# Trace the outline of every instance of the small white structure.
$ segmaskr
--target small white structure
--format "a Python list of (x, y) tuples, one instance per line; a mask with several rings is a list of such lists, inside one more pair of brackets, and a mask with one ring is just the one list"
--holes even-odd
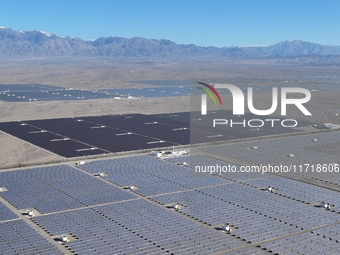
[(81, 165), (85, 164), (85, 161), (80, 161), (75, 164), (77, 165)]
[(230, 233), (232, 230), (228, 224), (224, 224), (221, 228), (222, 230), (228, 233)]
[(177, 204), (173, 204), (172, 207), (173, 209), (177, 210), (182, 209), (179, 207), (181, 206)]
[(269, 186), (266, 188), (267, 191), (272, 193), (272, 191), (273, 193), (275, 189), (273, 187)]
[(161, 157), (163, 154), (161, 152), (153, 151), (151, 153), (152, 156), (157, 157)]
[(182, 164), (183, 166), (187, 166), (190, 165), (186, 162), (183, 162)]
[(29, 210), (26, 211), (28, 212), (26, 212), (28, 216), (33, 217), (34, 215), (33, 211)]
[(172, 150), (171, 154), (176, 155), (188, 155), (189, 153), (189, 152), (185, 150), (181, 150), (175, 151), (173, 147), (173, 152)]
[(340, 125), (338, 125), (331, 123), (323, 123), (324, 126), (328, 129), (339, 129), (340, 127)]
[(129, 188), (131, 191), (134, 191), (138, 188), (136, 186), (132, 185), (130, 185)]
[(100, 177), (104, 177), (105, 175), (105, 173), (101, 172), (99, 174)]
[(330, 204), (329, 203), (321, 202), (319, 206), (322, 208), (324, 208), (328, 210), (330, 210)]
[(65, 243), (69, 242), (68, 241), (68, 239), (66, 235), (62, 235), (60, 238), (61, 241)]

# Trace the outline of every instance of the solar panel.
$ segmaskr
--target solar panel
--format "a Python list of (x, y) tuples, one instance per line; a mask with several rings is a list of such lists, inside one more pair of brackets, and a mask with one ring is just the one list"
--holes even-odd
[(0, 221), (8, 220), (13, 219), (15, 219), (19, 217), (14, 213), (6, 206), (2, 203), (0, 201)]
[(184, 254), (193, 251), (202, 254), (206, 253), (210, 254), (237, 247), (241, 245), (241, 241), (198, 224), (175, 213), (143, 200), (134, 200), (125, 202), (96, 207), (95, 209), (86, 209), (60, 213), (37, 217), (33, 219), (53, 235), (70, 232), (76, 236), (77, 240), (65, 244), (75, 252), (84, 254), (97, 253), (106, 248), (117, 254), (138, 254), (138, 252), (144, 252), (150, 254), (163, 252)]
[(48, 254), (61, 255), (64, 254), (53, 245), (44, 238), (37, 232), (28, 226), (24, 221), (20, 220), (16, 220), (14, 221), (4, 222), (0, 222), (0, 238), (1, 236), (0, 248), (1, 254)]
[(0, 193), (0, 195), (19, 209), (34, 208), (43, 213), (58, 211), (82, 207), (97, 204), (130, 199), (135, 197), (133, 194), (117, 188), (98, 179), (92, 176), (88, 175), (66, 165), (61, 165), (57, 166), (37, 168), (20, 171), (0, 172), (0, 186), (6, 186), (10, 191)]
[(103, 177), (103, 178), (121, 186), (135, 185), (141, 188), (135, 191), (138, 193), (146, 196), (171, 192), (197, 187), (227, 183), (228, 181), (223, 179), (203, 174), (197, 175), (189, 168), (175, 164), (171, 164), (165, 161), (149, 156), (136, 156), (138, 157), (133, 157), (110, 160), (98, 161), (94, 161), (86, 164), (80, 165), (78, 167), (92, 173), (104, 172), (108, 175)]

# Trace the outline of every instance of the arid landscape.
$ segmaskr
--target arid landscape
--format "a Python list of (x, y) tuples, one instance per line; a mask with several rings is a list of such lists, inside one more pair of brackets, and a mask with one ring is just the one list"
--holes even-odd
[[(159, 61), (123, 60), (125, 61), (102, 59), (76, 59), (39, 59), (3, 61), (0, 65), (1, 84), (27, 84), (34, 83), (89, 90), (104, 88), (128, 88), (142, 86), (136, 83), (126, 82), (133, 80), (148, 80), (197, 79), (245, 77), (275, 77), (340, 75), (340, 66), (316, 66), (293, 64), (280, 64), (262, 61), (257, 62), (252, 60), (200, 61)], [(189, 97), (171, 97), (165, 98), (123, 99), (119, 100), (107, 99), (100, 99), (76, 101), (55, 101), (33, 102), (1, 102), (0, 122), (10, 121), (40, 119), (71, 117), (108, 115), (131, 113), (142, 113), (146, 114), (159, 113), (182, 112), (191, 110)], [(0, 166), (2, 168), (36, 163), (59, 161), (59, 157), (34, 146), (5, 134), (1, 134), (0, 143), (2, 148)], [(320, 110), (324, 106), (334, 106), (337, 110), (338, 97), (336, 93), (319, 92), (313, 94), (314, 108)], [(269, 97), (265, 94), (257, 96), (264, 99), (258, 107), (269, 105), (265, 99)], [(153, 85), (142, 85), (145, 87)]]
[(2, 1), (0, 13), (0, 255), (34, 255), (38, 254), (69, 255), (117, 254), (132, 255), (297, 255), (340, 254), (340, 156), (340, 36), (338, 30), (340, 1), (276, 1), (260, 0), (224, 1), (157, 1), (153, 0), (51, 1), (32, 0), (28, 1)]

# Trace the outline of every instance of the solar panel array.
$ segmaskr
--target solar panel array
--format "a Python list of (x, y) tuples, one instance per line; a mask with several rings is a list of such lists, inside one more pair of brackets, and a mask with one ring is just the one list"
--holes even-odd
[[(274, 125), (274, 129), (269, 122), (264, 122), (262, 127), (252, 127), (248, 125), (246, 120), (258, 119), (257, 115), (246, 113), (240, 118), (235, 118), (232, 111), (223, 109), (223, 110), (208, 111), (206, 115), (201, 115), (201, 112), (192, 110), (190, 113), (190, 126), (192, 131), (190, 134), (190, 143), (192, 144), (208, 142), (239, 139), (261, 137), (271, 135), (298, 133), (302, 132), (301, 126), (302, 127), (312, 126), (313, 122), (308, 122), (303, 120), (299, 121), (299, 125), (300, 129), (294, 127), (286, 128), (279, 124)], [(277, 116), (277, 123), (279, 123), (283, 120), (281, 116)], [(202, 135), (208, 133), (210, 134), (208, 136)], [(171, 119), (177, 119), (176, 118), (169, 118)], [(255, 125), (255, 120), (253, 124)]]
[(123, 115), (75, 118), (52, 119), (44, 120), (37, 120), (18, 122), (8, 122), (0, 123), (0, 130), (64, 157), (77, 157), (81, 156), (102, 154), (116, 152), (130, 151), (189, 144), (189, 123), (182, 122), (156, 117), (151, 115), (133, 114), (131, 115)]
[(100, 99), (110, 99), (113, 95), (108, 93), (104, 93), (99, 91), (92, 91), (80, 89), (73, 89), (54, 86), (41, 84), (0, 84), (0, 100), (12, 102), (24, 102), (47, 101), (54, 101), (77, 100)]
[(18, 209), (34, 208), (42, 213), (46, 213), (76, 208), (115, 201), (119, 201), (134, 198), (134, 195), (110, 185), (66, 165), (31, 169), (24, 171), (18, 171), (2, 172), (0, 175), (0, 186), (5, 186), (10, 191), (0, 193), (0, 195), (8, 201)]
[(198, 175), (188, 168), (177, 164), (169, 164), (169, 163), (150, 156), (138, 156), (131, 158), (125, 158), (110, 160), (96, 161), (83, 165), (79, 165), (78, 167), (92, 173), (102, 172), (108, 174), (102, 178), (121, 186), (135, 185), (139, 188), (135, 191), (142, 195), (147, 196), (189, 189), (189, 188), (193, 188), (226, 183), (228, 181), (212, 176)]
[(340, 243), (333, 239), (326, 238), (320, 235), (312, 233), (315, 231), (311, 231), (313, 232), (308, 232), (284, 238), (278, 239), (274, 241), (270, 241), (260, 245), (261, 248), (272, 252), (278, 254), (315, 254), (313, 255), (322, 254), (339, 254), (340, 250)]
[[(315, 206), (312, 202), (323, 199), (335, 204), (334, 209), (339, 206), (337, 192), (306, 184), (268, 175), (255, 175), (231, 176), (228, 181), (225, 176), (213, 176), (205, 173), (197, 174), (192, 168), (177, 164), (184, 161), (192, 163), (190, 157), (166, 158), (166, 160), (146, 155), (93, 161), (77, 166), (79, 169), (66, 165), (61, 165), (0, 172), (0, 187), (6, 187), (6, 191), (0, 192), (0, 197), (14, 206), (7, 207), (0, 202), (0, 240), (4, 240), (0, 249), (10, 254), (62, 254), (57, 240), (62, 235), (70, 236), (70, 241), (62, 245), (71, 252), (78, 254), (274, 254), (338, 254), (340, 235), (338, 231), (340, 216), (337, 210), (326, 210)], [(15, 216), (29, 208), (38, 210), (39, 214), (32, 217), (21, 216), (35, 225), (30, 225)], [(201, 163), (212, 163), (217, 161), (207, 157), (201, 158), (194, 154), (193, 159)], [(229, 235), (220, 229), (225, 222), (231, 225), (232, 231)], [(261, 188), (270, 184), (277, 189), (272, 193), (266, 191)], [(137, 189), (133, 191), (125, 189), (129, 185), (136, 185)], [(174, 203), (180, 205), (180, 210), (175, 210), (171, 207)], [(37, 229), (45, 231), (45, 237), (38, 234)], [(48, 237), (56, 239), (52, 244), (44, 238)], [(102, 172), (102, 176), (95, 175)]]
[[(236, 181), (254, 179), (266, 177), (271, 176), (265, 173), (257, 172), (240, 172), (240, 166), (223, 161), (215, 159), (200, 155), (191, 154), (185, 156), (175, 157), (171, 157), (165, 158), (165, 160), (171, 162), (179, 164), (187, 164), (190, 168), (194, 170), (195, 173), (199, 172), (203, 172), (210, 173), (216, 175), (221, 173), (220, 177), (227, 180)], [(222, 167), (227, 167), (234, 168), (235, 172), (226, 170), (227, 168), (223, 171)], [(214, 171), (208, 167), (215, 166)], [(216, 167), (220, 166), (221, 168)]]
[(232, 255), (240, 255), (238, 254), (247, 255), (264, 255), (268, 254), (267, 252), (260, 249), (256, 247), (248, 247), (250, 248), (246, 248), (234, 251), (235, 252), (229, 252), (225, 254)]
[(5, 220), (9, 220), (18, 218), (18, 216), (2, 203), (0, 201), (0, 222)]
[(191, 143), (208, 143), (234, 139), (285, 133), (290, 132), (300, 132), (300, 129), (265, 129), (254, 132), (242, 131), (238, 128), (225, 129), (217, 128), (212, 128), (198, 121), (182, 118), (177, 119), (162, 115), (153, 115), (132, 114), (128, 115), (95, 116), (93, 117), (71, 118), (53, 119), (22, 121), (6, 122), (0, 123), (0, 130), (28, 142), (64, 157), (75, 157), (131, 151), (138, 151), (148, 149), (155, 149), (173, 146), (183, 145), (187, 145)]
[[(247, 142), (243, 142), (225, 145), (213, 146), (200, 149), (208, 154), (222, 156), (230, 160), (236, 160), (248, 165), (266, 165), (264, 164), (296, 166), (294, 173), (309, 178), (319, 180), (337, 185), (340, 185), (339, 170), (334, 169), (326, 172), (316, 170), (317, 165), (327, 164), (327, 168), (335, 163), (340, 165), (340, 161), (338, 156), (340, 152), (340, 139), (339, 130), (325, 133), (303, 135), (299, 136), (270, 139)], [(309, 168), (307, 171), (304, 164), (308, 164)], [(293, 157), (289, 157), (289, 154), (293, 154)], [(257, 147), (256, 150), (252, 148)]]
[(177, 86), (169, 85), (171, 86), (157, 87), (136, 88), (116, 89), (101, 89), (98, 91), (105, 93), (109, 93), (116, 97), (120, 97), (122, 95), (136, 97), (150, 98), (159, 97), (177, 97), (186, 96), (190, 95), (190, 87), (188, 86)]
[[(339, 132), (328, 132), (330, 133), (312, 134), (293, 137), (289, 137), (274, 139), (262, 140), (249, 142), (245, 142), (229, 145), (216, 146), (203, 149), (205, 151), (228, 157), (234, 157), (237, 159), (242, 159), (241, 156), (246, 156), (245, 161), (252, 163), (256, 163), (258, 162), (257, 158), (260, 158), (266, 155), (279, 159), (278, 162), (293, 162), (291, 161), (299, 162), (322, 163), (326, 157), (326, 162), (337, 162), (340, 160), (336, 156), (340, 150), (339, 141), (340, 143)], [(287, 154), (294, 154), (294, 159), (287, 158)], [(251, 148), (255, 146), (259, 148), (255, 150)], [(241, 151), (244, 155), (238, 155)], [(312, 141), (317, 138), (316, 142)], [(268, 163), (273, 162), (273, 161), (268, 161)]]
[(282, 178), (278, 177), (273, 177), (269, 178), (266, 178), (254, 180), (248, 180), (243, 182), (253, 187), (260, 188), (266, 187), (270, 186), (275, 188), (274, 193), (286, 197), (297, 200), (302, 202), (311, 204), (318, 205), (322, 202), (326, 202), (332, 204), (332, 210), (337, 210), (335, 211), (340, 212), (340, 198), (338, 192), (323, 188), (319, 187), (309, 184), (287, 179)]
[(37, 254), (50, 255), (62, 255), (63, 253), (59, 250), (51, 243), (46, 240), (46, 239), (33, 229), (27, 225), (24, 221), (20, 220), (14, 220), (16, 221), (4, 222), (0, 222), (0, 254), (28, 254), (33, 255)]
[(190, 86), (190, 80), (134, 80), (130, 81), (125, 81), (128, 82), (139, 84), (144, 84), (158, 86)]
[(251, 188), (237, 184), (228, 184), (221, 186), (201, 189), (197, 191), (191, 191), (152, 197), (152, 200), (156, 201), (162, 204), (177, 203), (183, 205), (182, 213), (191, 217), (201, 222), (214, 226), (219, 226), (226, 222), (238, 227), (232, 234), (249, 242), (254, 243), (266, 240), (280, 236), (294, 233), (303, 230), (339, 221), (340, 217), (338, 214), (288, 199), (260, 190)]
[(162, 254), (166, 253), (181, 254), (211, 254), (237, 247), (243, 245), (240, 241), (227, 235), (223, 235), (220, 233), (198, 224), (193, 223), (190, 219), (184, 218), (171, 211), (162, 209), (162, 208), (143, 200), (137, 200), (116, 204), (107, 205), (98, 207), (93, 210), (89, 209), (73, 211), (34, 218), (37, 223), (51, 232), (52, 235), (58, 235), (66, 232), (70, 232), (77, 237), (77, 240), (66, 244), (78, 254), (92, 254), (96, 253), (117, 254)]

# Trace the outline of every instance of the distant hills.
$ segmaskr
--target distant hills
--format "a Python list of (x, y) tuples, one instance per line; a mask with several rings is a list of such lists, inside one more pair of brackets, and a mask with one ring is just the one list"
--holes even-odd
[(336, 56), (340, 55), (340, 46), (335, 46), (323, 45), (297, 40), (286, 40), (270, 46), (257, 46), (241, 47), (237, 46), (229, 47), (203, 47), (192, 44), (177, 44), (169, 40), (161, 39), (147, 39), (139, 37), (130, 38), (114, 37), (103, 37), (90, 41), (86, 41), (78, 38), (70, 37), (59, 37), (54, 34), (38, 31), (18, 31), (8, 28), (0, 27), (0, 57), (4, 58), (11, 57), (40, 57), (69, 56), (99, 57), (130, 58), (156, 59), (160, 58), (165, 59), (179, 59), (183, 58), (188, 59), (211, 58), (215, 59), (236, 58), (243, 58), (247, 59), (258, 58), (277, 58), (311, 56)]

